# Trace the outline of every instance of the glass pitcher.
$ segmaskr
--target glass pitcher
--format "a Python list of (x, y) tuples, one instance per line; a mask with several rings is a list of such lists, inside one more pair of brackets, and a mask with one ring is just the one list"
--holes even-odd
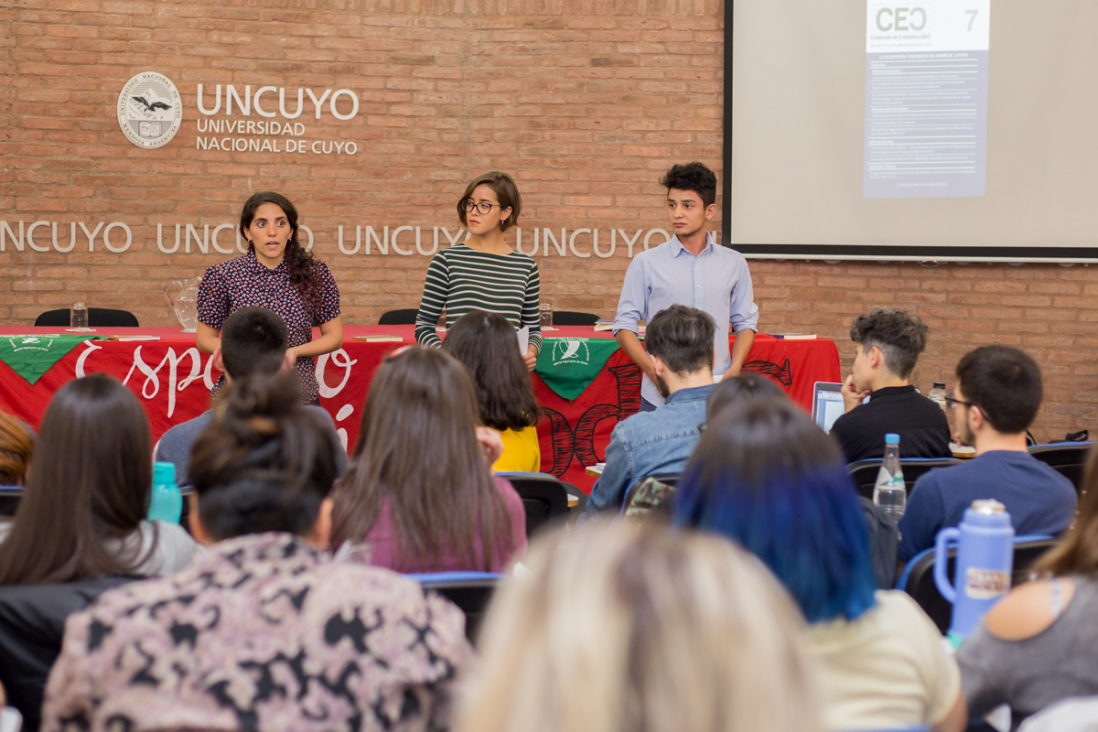
[(164, 289), (164, 293), (176, 316), (183, 327), (183, 332), (192, 333), (196, 332), (197, 324), (197, 303), (199, 287), (201, 283), (201, 276), (185, 280), (173, 280), (167, 283)]

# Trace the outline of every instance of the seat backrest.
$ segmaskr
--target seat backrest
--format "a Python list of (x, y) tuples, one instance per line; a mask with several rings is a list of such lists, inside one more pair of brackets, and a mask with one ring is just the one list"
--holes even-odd
[[(934, 549), (927, 549), (911, 559), (897, 584), (897, 588), (906, 591), (931, 618), (943, 635), (947, 632), (951, 621), (952, 606), (940, 593), (934, 580)], [(1029, 569), (1037, 558), (1056, 545), (1057, 540), (1044, 536), (1022, 536), (1015, 539), (1012, 579), (1012, 587), (1030, 580)], [(947, 576), (952, 581), (955, 575), (957, 549), (955, 545), (948, 548)]]
[(1086, 462), (1094, 442), (1066, 442), (1034, 445), (1028, 448), (1031, 455), (1052, 467), (1071, 481), (1077, 492), (1081, 491)]
[(498, 473), (499, 477), (508, 480), (522, 499), (526, 513), (526, 532), (528, 537), (532, 537), (539, 531), (556, 520), (568, 518), (568, 491), (565, 484), (552, 475), (541, 473), (517, 473)]
[(574, 311), (553, 311), (553, 326), (594, 326), (598, 320), (598, 316), (594, 314)]
[(20, 502), (24, 491), (23, 486), (0, 486), (0, 517), (13, 517)]
[(493, 594), (503, 575), (493, 573), (475, 572), (443, 572), (439, 573), (411, 574), (405, 576), (421, 583), (425, 590), (436, 592), (451, 601), (461, 609), (466, 618), (465, 633), (470, 642), (475, 644), (485, 614)]
[[(859, 494), (872, 500), (876, 480), (883, 460), (879, 458), (860, 460), (847, 465), (848, 472), (853, 478)], [(956, 458), (903, 458), (901, 464), (906, 488), (909, 494), (916, 480), (930, 470), (940, 467), (946, 467), (964, 462)]]
[[(88, 319), (89, 327), (139, 327), (139, 323), (136, 317), (128, 311), (115, 309), (97, 308), (88, 308)], [(35, 327), (67, 327), (70, 323), (70, 312), (68, 308), (48, 311), (39, 315), (34, 323)]]
[(378, 325), (415, 325), (418, 309), (399, 309), (385, 312), (380, 317)]

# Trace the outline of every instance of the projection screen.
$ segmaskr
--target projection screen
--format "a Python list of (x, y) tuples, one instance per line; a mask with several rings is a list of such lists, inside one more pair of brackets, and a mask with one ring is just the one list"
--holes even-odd
[(726, 0), (725, 96), (724, 241), (745, 254), (820, 259), (1098, 261), (1094, 210), (1098, 194), (1098, 45), (1092, 38), (1098, 23), (1098, 3), (1085, 0), (798, 0)]

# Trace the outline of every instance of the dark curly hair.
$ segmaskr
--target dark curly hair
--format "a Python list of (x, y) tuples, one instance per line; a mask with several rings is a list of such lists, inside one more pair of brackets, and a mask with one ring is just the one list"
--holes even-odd
[(858, 316), (851, 325), (850, 335), (853, 342), (861, 345), (864, 352), (875, 346), (882, 352), (886, 368), (901, 378), (908, 378), (914, 370), (918, 357), (926, 347), (929, 329), (918, 316), (899, 309), (874, 308), (869, 314), (864, 313)]
[(674, 165), (663, 177), (660, 181), (660, 185), (670, 189), (694, 191), (701, 197), (704, 206), (707, 207), (715, 203), (717, 184), (716, 176), (708, 167), (699, 162), (690, 162), (692, 163)]
[[(271, 191), (263, 191), (253, 195), (245, 202), (240, 219), (240, 231), (247, 239), (247, 230), (254, 219), (258, 208), (263, 205), (269, 203), (279, 206), (285, 215), (292, 231), (284, 255), (287, 265), (291, 285), (301, 294), (308, 312), (314, 319), (321, 300), (319, 283), (313, 270), (315, 259), (312, 254), (301, 246), (298, 240), (298, 217), (296, 209), (290, 201), (279, 193)], [(249, 251), (254, 252), (254, 243), (249, 241)]]

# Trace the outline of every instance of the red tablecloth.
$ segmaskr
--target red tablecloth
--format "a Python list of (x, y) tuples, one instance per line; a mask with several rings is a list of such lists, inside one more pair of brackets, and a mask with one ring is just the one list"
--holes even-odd
[[(208, 355), (198, 352), (193, 335), (169, 328), (97, 329), (96, 335), (148, 335), (160, 337), (158, 341), (89, 341), (79, 346), (51, 367), (33, 386), (0, 361), (0, 408), (36, 428), (54, 392), (70, 379), (86, 373), (106, 372), (122, 380), (141, 400), (148, 414), (154, 440), (174, 425), (197, 416), (209, 407), (209, 392), (218, 375)], [(602, 460), (615, 422), (638, 411), (641, 373), (621, 350), (614, 353), (598, 376), (575, 401), (570, 402), (556, 395), (535, 375), (535, 393), (547, 416), (539, 427), (543, 469), (589, 492), (594, 481), (582, 469)], [(406, 343), (413, 343), (413, 326), (347, 326), (343, 349), (318, 359), (317, 372), (321, 393), (321, 405), (331, 413), (341, 437), (353, 449), (369, 382), (385, 354), (400, 343), (355, 341), (354, 336), (373, 334), (401, 335)], [(789, 341), (758, 335), (744, 367), (773, 377), (796, 401), (810, 411), (814, 381), (840, 381), (839, 357), (834, 342), (826, 340)], [(610, 337), (609, 333), (595, 333), (589, 327), (560, 327), (552, 337)], [(0, 335), (59, 333), (57, 328), (7, 327), (0, 327)]]

